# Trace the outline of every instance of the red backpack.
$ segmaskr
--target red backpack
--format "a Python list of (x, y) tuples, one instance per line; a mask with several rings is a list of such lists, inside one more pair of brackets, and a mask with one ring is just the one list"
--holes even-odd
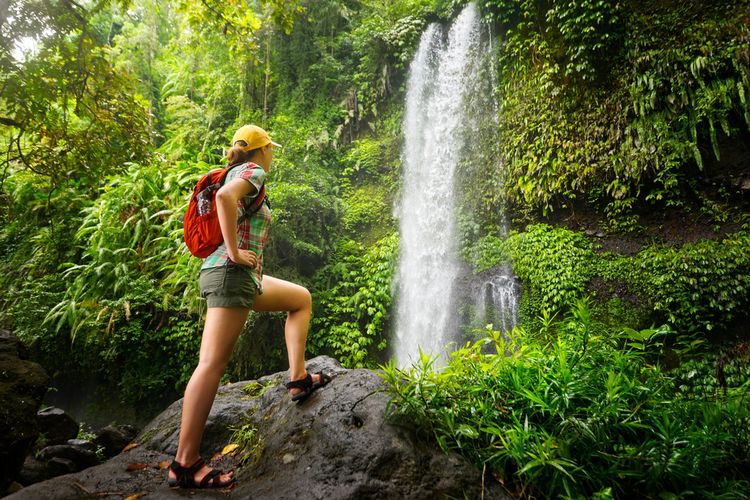
[[(223, 186), (226, 176), (230, 170), (240, 165), (236, 165), (231, 167), (215, 169), (202, 176), (196, 185), (190, 199), (183, 221), (183, 234), (185, 243), (192, 254), (197, 257), (204, 258), (214, 252), (223, 241), (223, 237), (216, 208), (216, 192)], [(264, 184), (250, 208), (246, 207), (244, 217), (248, 217), (259, 210), (266, 197)]]

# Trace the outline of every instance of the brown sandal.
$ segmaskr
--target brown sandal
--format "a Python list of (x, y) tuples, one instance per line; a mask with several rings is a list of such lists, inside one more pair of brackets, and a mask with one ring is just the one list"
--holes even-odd
[(188, 489), (203, 489), (224, 488), (229, 486), (235, 482), (235, 478), (231, 477), (228, 481), (224, 482), (219, 481), (219, 477), (223, 472), (217, 469), (213, 469), (203, 477), (200, 482), (195, 482), (195, 475), (205, 464), (204, 459), (200, 458), (190, 467), (184, 467), (175, 460), (170, 465), (168, 469), (175, 473), (176, 478), (168, 478), (168, 483), (170, 487), (176, 487)]
[(319, 376), (318, 382), (313, 382), (312, 376), (309, 372), (305, 378), (288, 382), (286, 385), (287, 390), (294, 389), (300, 389), (300, 392), (291, 396), (292, 401), (300, 403), (306, 399), (316, 390), (328, 384), (332, 380), (332, 376), (325, 374), (321, 371), (314, 374)]

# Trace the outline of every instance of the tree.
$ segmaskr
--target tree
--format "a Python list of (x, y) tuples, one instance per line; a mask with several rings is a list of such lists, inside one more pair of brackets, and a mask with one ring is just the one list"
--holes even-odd
[[(23, 167), (50, 178), (54, 186), (74, 179), (93, 185), (106, 173), (119, 170), (124, 162), (141, 160), (147, 156), (151, 145), (148, 110), (142, 99), (133, 94), (130, 75), (117, 72), (110, 63), (109, 33), (105, 33), (101, 24), (108, 1), (97, 2), (87, 8), (72, 0), (11, 2), (7, 7), (7, 16), (0, 27), (0, 122), (8, 132), (0, 143), (5, 150), (1, 161), (3, 179), (11, 166)], [(20, 57), (12, 51), (24, 39), (33, 39), (38, 47), (36, 53)]]

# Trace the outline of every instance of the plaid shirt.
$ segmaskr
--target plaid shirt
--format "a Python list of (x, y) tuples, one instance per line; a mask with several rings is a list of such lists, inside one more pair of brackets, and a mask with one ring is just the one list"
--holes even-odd
[[(255, 192), (238, 201), (237, 206), (238, 234), (238, 248), (250, 250), (258, 256), (258, 264), (255, 269), (251, 270), (251, 276), (257, 287), (258, 293), (262, 294), (262, 284), (263, 250), (268, 234), (272, 218), (270, 208), (267, 202), (263, 203), (258, 211), (248, 217), (244, 217), (246, 206), (251, 206), (265, 179), (266, 173), (260, 166), (248, 163), (232, 169), (225, 178), (225, 185), (236, 178), (245, 179), (256, 188)], [(228, 257), (226, 246), (223, 242), (215, 251), (204, 260), (201, 270), (211, 268), (236, 265)]]

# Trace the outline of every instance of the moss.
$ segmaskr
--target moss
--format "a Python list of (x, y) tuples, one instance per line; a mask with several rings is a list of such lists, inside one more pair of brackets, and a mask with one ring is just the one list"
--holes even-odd
[(275, 381), (269, 381), (264, 384), (256, 381), (251, 381), (242, 388), (242, 392), (243, 391), (250, 397), (245, 399), (253, 399), (261, 397), (271, 386), (275, 385)]

